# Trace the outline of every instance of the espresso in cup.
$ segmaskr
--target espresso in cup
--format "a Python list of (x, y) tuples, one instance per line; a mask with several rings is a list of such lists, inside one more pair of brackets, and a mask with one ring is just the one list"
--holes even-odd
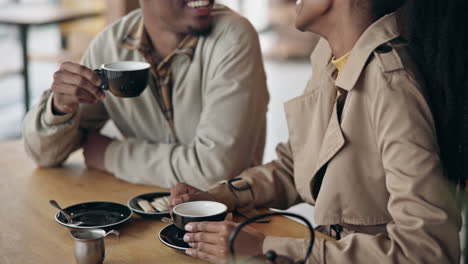
[(102, 82), (100, 88), (104, 90), (108, 90), (113, 94), (119, 97), (137, 97), (142, 93), (148, 84), (148, 82), (150, 75), (150, 64), (145, 62), (133, 61), (122, 61), (120, 62), (116, 62), (103, 64), (100, 69), (95, 70)]
[(221, 203), (212, 201), (191, 201), (193, 202), (188, 202), (177, 205), (172, 210), (173, 221), (176, 226), (184, 231), (185, 225), (191, 222), (214, 221), (223, 221), (227, 214), (227, 206)]

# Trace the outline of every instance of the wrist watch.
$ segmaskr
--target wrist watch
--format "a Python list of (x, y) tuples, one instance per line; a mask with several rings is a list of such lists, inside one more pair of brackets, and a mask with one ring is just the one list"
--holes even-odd
[(222, 182), (225, 184), (227, 184), (230, 189), (234, 191), (242, 191), (251, 189), (251, 185), (249, 183), (243, 182), (241, 181), (244, 179), (240, 178), (236, 178), (234, 179), (229, 180)]

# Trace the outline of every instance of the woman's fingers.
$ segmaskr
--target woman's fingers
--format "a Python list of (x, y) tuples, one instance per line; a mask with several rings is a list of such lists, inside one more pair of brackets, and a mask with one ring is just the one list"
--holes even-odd
[(189, 244), (192, 248), (193, 249), (197, 251), (206, 253), (206, 254), (224, 258), (228, 258), (229, 254), (227, 247), (222, 247), (218, 245), (202, 242), (195, 242), (193, 243), (189, 243)]
[(199, 232), (195, 233), (186, 233), (183, 238), (186, 243), (193, 243), (200, 242), (218, 245), (224, 246), (227, 245), (227, 238), (226, 238), (219, 233)]
[(176, 197), (183, 194), (188, 193), (189, 193), (189, 190), (190, 186), (184, 183), (178, 183), (170, 190), (171, 196), (172, 197)]
[(189, 249), (185, 251), (186, 254), (195, 258), (206, 260), (212, 263), (221, 263), (218, 257), (205, 252), (193, 249)]
[(193, 195), (188, 193), (187, 193), (176, 196), (172, 200), (172, 205), (175, 206), (179, 204), (191, 201), (195, 200), (194, 199)]
[(193, 222), (186, 225), (185, 228), (188, 231), (192, 233), (202, 232), (217, 233), (223, 233), (223, 234), (231, 232), (235, 225), (235, 223), (228, 221), (225, 221), (221, 222)]
[(228, 213), (226, 216), (225, 221), (227, 221), (232, 222), (233, 220), (233, 214), (232, 213)]
[[(210, 261), (216, 263), (228, 263), (230, 254), (229, 249), (229, 238), (232, 231), (236, 226), (236, 223), (229, 221), (224, 221), (222, 222), (194, 222), (186, 225), (186, 229), (190, 232), (185, 234), (184, 239), (192, 248), (187, 250), (186, 253), (192, 256)], [(242, 256), (249, 257), (257, 256), (262, 254), (264, 235), (250, 227), (247, 227), (239, 233), (235, 243), (236, 253)]]
[(171, 189), (171, 206), (175, 206), (182, 203), (196, 200), (205, 193), (189, 185), (182, 183), (180, 183)]

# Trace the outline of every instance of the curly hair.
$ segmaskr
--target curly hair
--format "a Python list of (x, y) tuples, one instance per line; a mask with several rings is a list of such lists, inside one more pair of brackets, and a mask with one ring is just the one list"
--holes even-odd
[(467, 24), (465, 16), (468, 5), (468, 0), (450, 0), (446, 1), (436, 0), (372, 0), (373, 11), (377, 18), (394, 11), (404, 5), (404, 10), (401, 23), (405, 31), (411, 55), (418, 67), (424, 78), (424, 88), (434, 119), (436, 128), (441, 160), (444, 166), (447, 176), (451, 182), (464, 188), (468, 171), (468, 43)]
[(407, 32), (410, 51), (425, 79), (425, 89), (435, 122), (441, 158), (445, 168), (447, 175), (452, 182), (464, 188), (468, 166), (468, 56), (467, 25), (466, 20), (467, 0), (451, 0), (447, 1), (433, 0), (409, 0), (405, 7), (405, 18), (404, 27)]
[(394, 12), (398, 9), (404, 4), (406, 0), (375, 0), (371, 1), (372, 10), (375, 17), (377, 19), (387, 14)]

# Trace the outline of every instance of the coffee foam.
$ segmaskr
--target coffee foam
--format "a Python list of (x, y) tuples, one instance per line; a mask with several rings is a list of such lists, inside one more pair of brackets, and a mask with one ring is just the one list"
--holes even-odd
[(191, 217), (198, 217), (211, 216), (219, 214), (227, 211), (226, 205), (217, 202), (207, 201), (193, 201), (191, 202), (183, 203), (173, 208), (173, 212), (182, 216)]
[(147, 69), (151, 66), (147, 63), (146, 62), (132, 61), (122, 61), (120, 62), (115, 62), (111, 63), (103, 64), (101, 68), (106, 70), (113, 71), (135, 71)]

